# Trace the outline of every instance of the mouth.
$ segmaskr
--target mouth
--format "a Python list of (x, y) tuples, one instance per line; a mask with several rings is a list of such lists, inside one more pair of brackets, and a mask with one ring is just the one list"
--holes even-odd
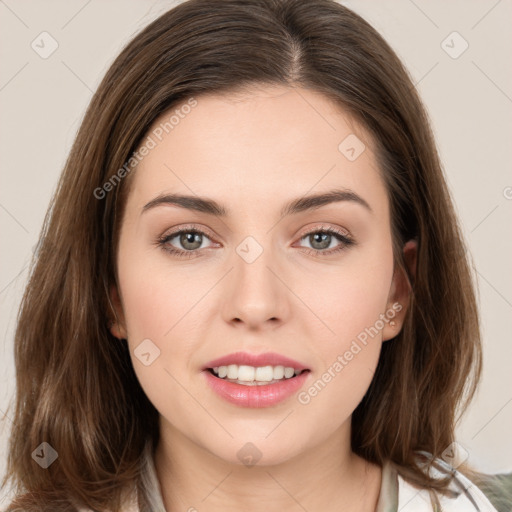
[(234, 365), (207, 367), (201, 372), (205, 378), (205, 382), (215, 394), (224, 400), (239, 407), (252, 408), (259, 408), (272, 407), (288, 400), (307, 384), (311, 371), (307, 369), (279, 366), (270, 366), (252, 367), (245, 365)]
[(293, 379), (311, 370), (303, 369), (290, 367), (286, 367), (281, 365), (271, 366), (271, 365), (256, 367), (245, 365), (240, 365), (232, 364), (205, 369), (213, 376), (224, 381), (246, 386), (262, 386), (276, 384)]

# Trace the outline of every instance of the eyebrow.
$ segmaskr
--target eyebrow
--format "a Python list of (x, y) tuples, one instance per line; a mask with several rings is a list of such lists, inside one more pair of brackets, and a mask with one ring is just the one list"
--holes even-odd
[[(329, 204), (340, 202), (351, 202), (360, 205), (372, 213), (374, 212), (367, 201), (354, 192), (348, 189), (336, 189), (327, 192), (306, 196), (292, 200), (283, 207), (281, 211), (281, 217), (300, 213), (309, 210), (316, 209)], [(172, 205), (191, 210), (221, 217), (225, 217), (229, 215), (229, 211), (222, 205), (211, 199), (203, 197), (178, 194), (165, 194), (157, 197), (146, 204), (142, 209), (141, 214), (156, 207), (164, 205)]]

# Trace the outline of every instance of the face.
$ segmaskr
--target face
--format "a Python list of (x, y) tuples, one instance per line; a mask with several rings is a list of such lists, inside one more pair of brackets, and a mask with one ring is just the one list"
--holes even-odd
[[(162, 129), (172, 112), (157, 120), (149, 133), (151, 147), (134, 172), (121, 228), (117, 262), (119, 288), (112, 290), (119, 320), (112, 333), (127, 340), (135, 371), (145, 392), (160, 414), (162, 436), (181, 435), (211, 454), (231, 463), (243, 463), (244, 451), (256, 449), (260, 464), (277, 464), (340, 436), (348, 439), (351, 415), (370, 385), (383, 342), (399, 333), (408, 300), (402, 275), (394, 271), (388, 198), (369, 136), (338, 107), (318, 93), (303, 89), (262, 86), (236, 96), (205, 95), (196, 98), (192, 107), (179, 109), (171, 128)], [(280, 367), (305, 370), (294, 377), (282, 377)], [(337, 191), (314, 202), (304, 199)], [(181, 203), (170, 195), (192, 196)], [(201, 201), (215, 201), (216, 210)]]

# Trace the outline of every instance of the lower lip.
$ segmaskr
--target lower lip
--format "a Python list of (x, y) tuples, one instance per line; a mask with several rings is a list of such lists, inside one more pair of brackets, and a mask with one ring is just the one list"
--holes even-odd
[(302, 386), (310, 373), (310, 371), (304, 371), (299, 375), (289, 379), (284, 379), (277, 383), (265, 385), (257, 385), (249, 386), (235, 383), (224, 380), (213, 375), (208, 369), (202, 372), (204, 374), (208, 384), (218, 395), (229, 402), (238, 406), (256, 408), (269, 407), (284, 401), (299, 390)]

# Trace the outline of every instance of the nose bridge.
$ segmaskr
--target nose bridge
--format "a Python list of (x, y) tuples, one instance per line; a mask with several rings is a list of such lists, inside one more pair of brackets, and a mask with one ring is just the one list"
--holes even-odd
[(237, 319), (252, 325), (265, 322), (270, 319), (278, 319), (283, 320), (287, 310), (286, 288), (276, 276), (276, 258), (272, 244), (272, 237), (263, 234), (261, 235), (248, 235), (236, 246), (233, 261), (234, 268), (232, 273), (233, 285), (226, 306), (227, 320)]

